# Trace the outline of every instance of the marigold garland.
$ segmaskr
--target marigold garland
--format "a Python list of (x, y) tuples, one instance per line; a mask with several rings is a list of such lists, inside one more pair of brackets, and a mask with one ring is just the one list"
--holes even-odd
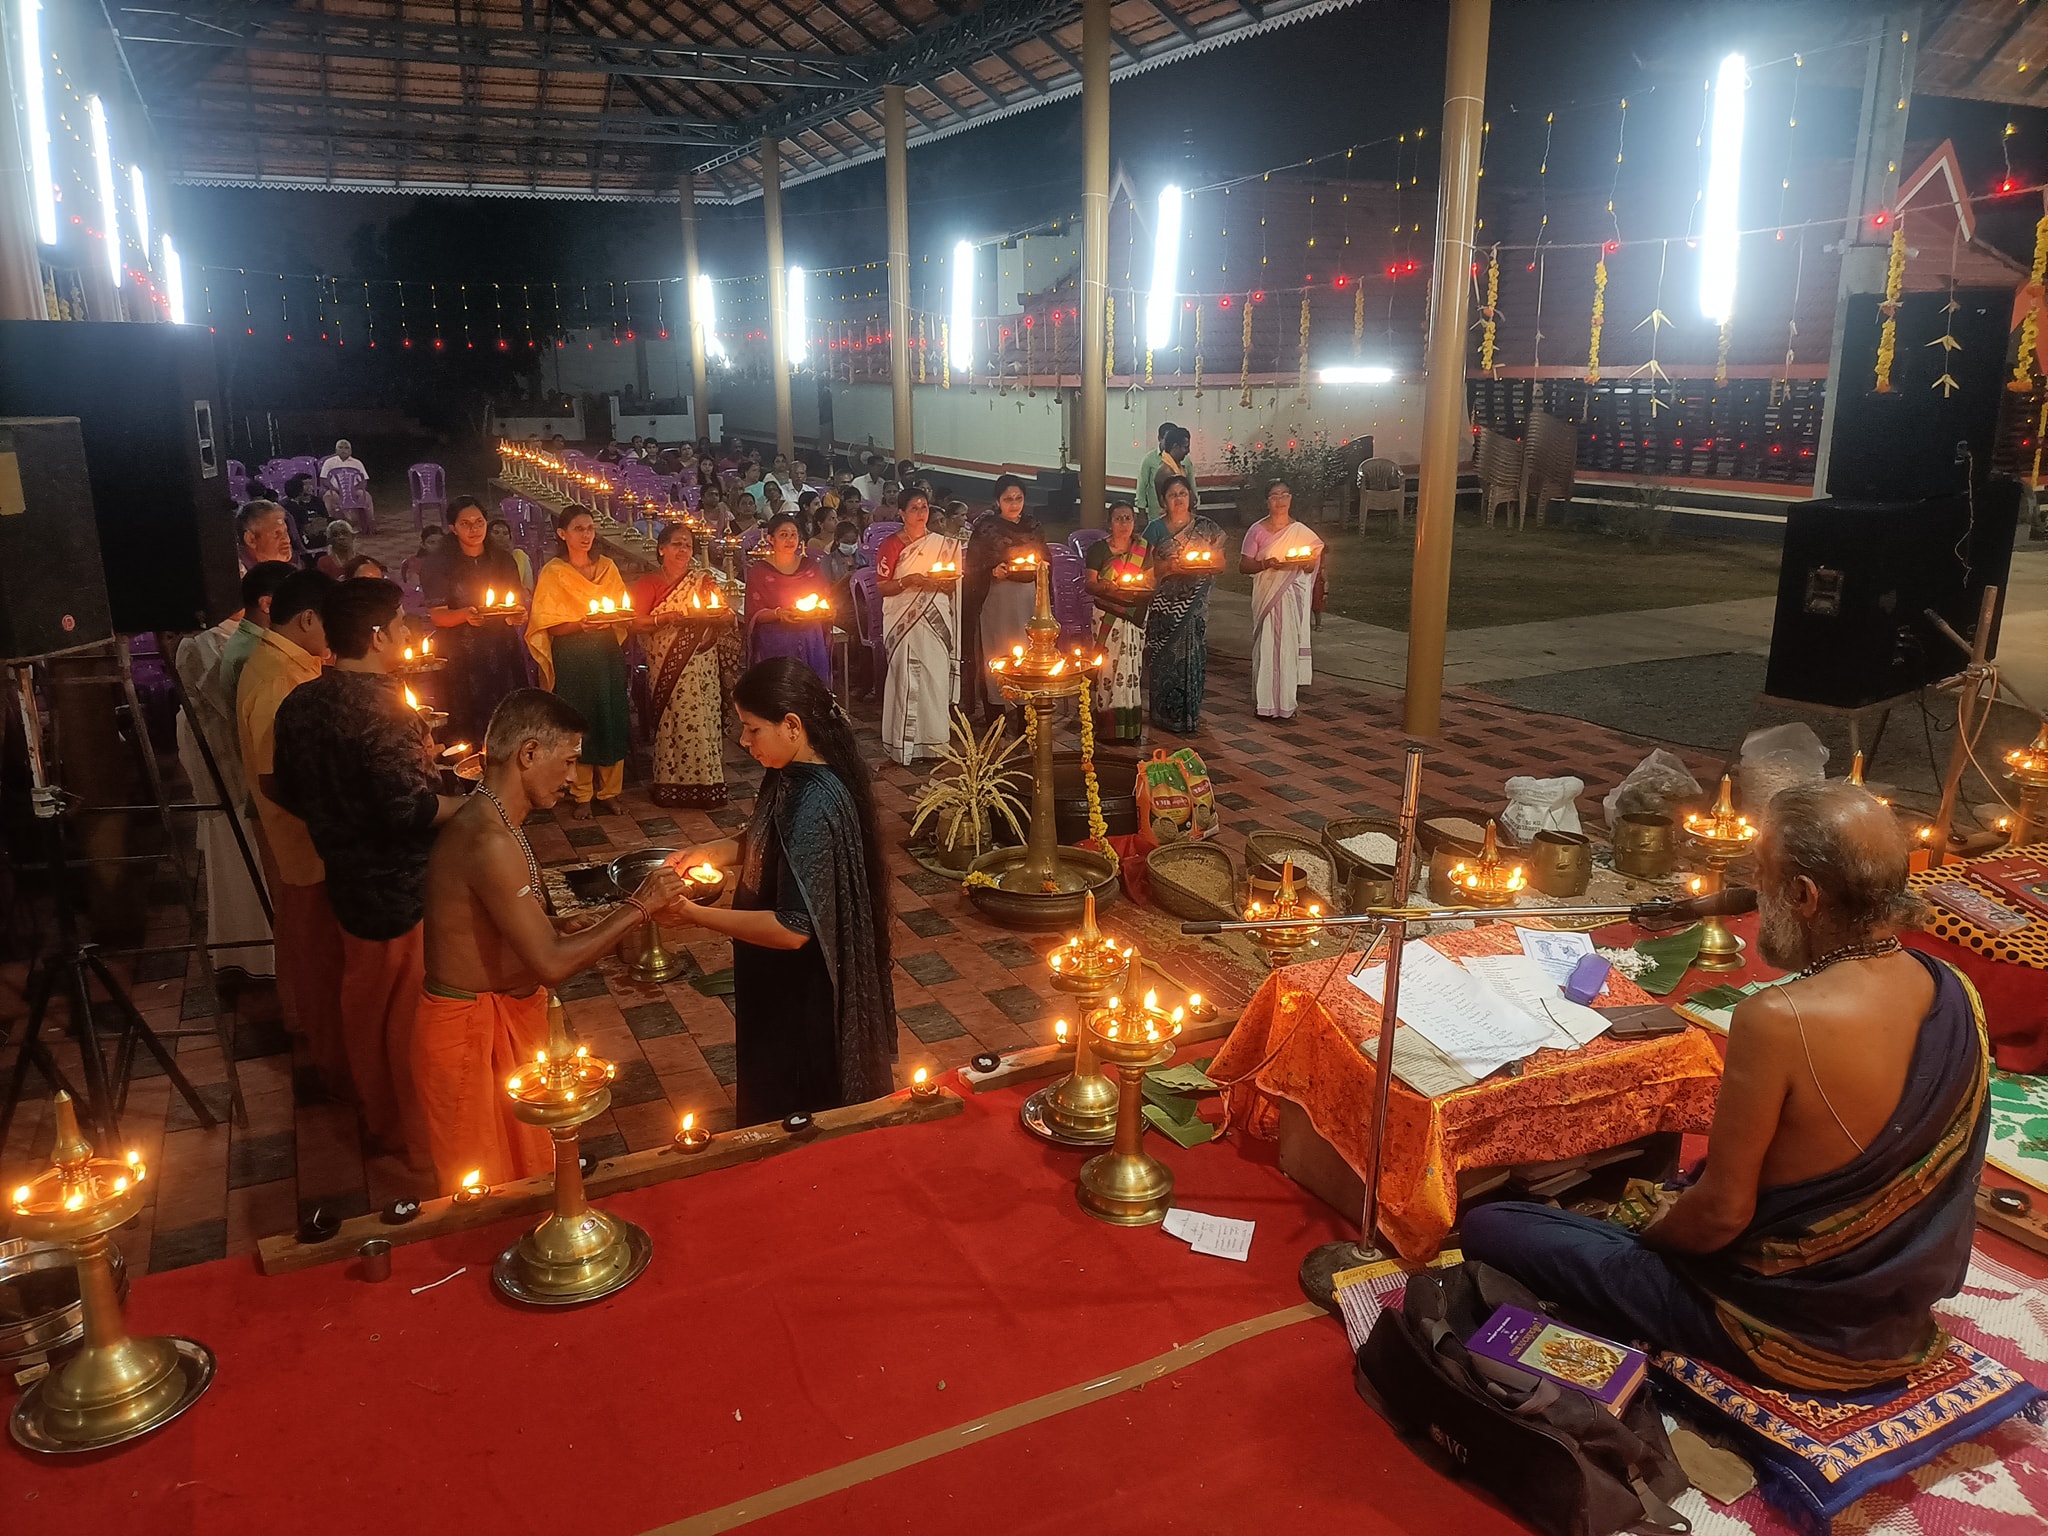
[(2026, 393), (2037, 383), (2034, 370), (2039, 342), (2041, 313), (2048, 294), (2048, 236), (2048, 213), (2044, 213), (2035, 230), (2036, 240), (2029, 277), (2030, 303), (2022, 323), (2019, 346), (2013, 377), (2008, 386), (2014, 393)]
[(1892, 392), (1892, 378), (1896, 349), (1897, 314), (1901, 304), (1906, 249), (1903, 221), (1901, 217), (1895, 223), (1891, 239), (1886, 280), (1885, 301), (1880, 306), (1883, 319), (1877, 352), (1875, 375), (1875, 393)]
[(954, 370), (950, 350), (950, 323), (941, 319), (940, 326), (941, 349), (944, 363), (941, 375), (941, 386), (945, 389), (952, 388), (952, 377)]
[(1365, 290), (1363, 284), (1354, 284), (1353, 343), (1353, 356), (1358, 357), (1362, 352), (1362, 341), (1364, 326)]
[(1717, 357), (1713, 381), (1717, 386), (1726, 384), (1728, 377), (1728, 359), (1731, 339), (1732, 321), (1724, 321), (1719, 329)]
[(1242, 354), (1240, 384), (1240, 408), (1248, 409), (1253, 405), (1250, 381), (1250, 348), (1252, 344), (1253, 316), (1253, 296), (1248, 292), (1245, 297), (1242, 325)]
[(1144, 378), (1147, 385), (1154, 381), (1154, 355), (1152, 349), (1148, 346), (1145, 351), (1144, 362)]
[(1604, 325), (1605, 295), (1608, 282), (1608, 271), (1604, 251), (1596, 265), (1586, 382), (1598, 382), (1600, 378), (1600, 343)]
[[(1480, 366), (1482, 373), (1493, 374), (1496, 367), (1496, 335), (1500, 269), (1498, 257), (1499, 246), (1495, 244), (1490, 255), (1485, 302), (1481, 308), (1482, 320), (1480, 347)], [(1361, 321), (1363, 296), (1361, 291), (1359, 298)]]
[(1092, 703), (1092, 680), (1084, 676), (1078, 697), (1080, 712), (1080, 738), (1083, 776), (1088, 808), (1089, 836), (1087, 845), (1113, 857), (1113, 850), (1108, 841), (1106, 820), (1102, 812), (1099, 787), (1094, 761), (1095, 739)]
[(1309, 372), (1310, 303), (1305, 295), (1301, 305), (1300, 322), (1299, 373), (1297, 403), (1306, 403), (1308, 399), (1307, 389)]
[(1114, 369), (1115, 334), (1115, 303), (1113, 294), (1109, 294), (1106, 300), (1104, 377), (1106, 382), (1113, 377)]

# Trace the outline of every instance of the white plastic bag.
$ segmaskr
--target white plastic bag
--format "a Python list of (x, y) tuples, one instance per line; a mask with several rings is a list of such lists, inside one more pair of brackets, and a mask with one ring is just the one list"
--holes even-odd
[(1505, 786), (1510, 801), (1499, 820), (1518, 845), (1527, 846), (1539, 831), (1581, 832), (1575, 801), (1585, 788), (1584, 781), (1575, 777), (1541, 779), (1519, 776), (1508, 779)]
[(1602, 806), (1609, 829), (1614, 828), (1623, 814), (1671, 815), (1674, 808), (1702, 795), (1702, 788), (1681, 759), (1662, 748), (1654, 750), (1603, 799)]
[(1809, 725), (1796, 721), (1755, 731), (1745, 738), (1741, 748), (1738, 775), (1743, 804), (1753, 817), (1760, 815), (1778, 792), (1789, 787), (1822, 779), (1830, 753)]

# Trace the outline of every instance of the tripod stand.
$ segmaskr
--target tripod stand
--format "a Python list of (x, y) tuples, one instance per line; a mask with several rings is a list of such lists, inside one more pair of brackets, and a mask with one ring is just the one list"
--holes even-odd
[[(50, 781), (44, 765), (42, 730), (31, 661), (8, 662), (8, 679), (23, 725), (33, 815), (44, 834), (56, 919), (55, 945), (40, 949), (32, 962), (26, 995), (29, 1010), (25, 1036), (0, 1107), (0, 1145), (4, 1142), (32, 1066), (52, 1087), (78, 1097), (41, 1034), (53, 998), (66, 998), (70, 1027), (77, 1037), (85, 1090), (80, 1103), (101, 1144), (116, 1144), (137, 1045), (148, 1051), (205, 1128), (219, 1123), (156, 1030), (146, 1021), (96, 945), (80, 937), (70, 886), (71, 860), (62, 807), (63, 791)], [(150, 750), (121, 642), (116, 642), (119, 672), (138, 746), (147, 759)], [(95, 978), (117, 1021), (113, 1069), (110, 1074), (92, 993)]]

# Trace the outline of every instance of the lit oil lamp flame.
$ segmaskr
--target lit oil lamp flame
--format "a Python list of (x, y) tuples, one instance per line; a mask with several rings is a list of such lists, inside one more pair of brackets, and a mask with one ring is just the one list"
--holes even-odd
[(404, 687), (404, 694), (405, 701), (408, 707), (417, 712), (421, 707), (420, 702), (410, 687)]
[[(1067, 1038), (1069, 1029), (1068, 1023), (1064, 1018), (1055, 1020), (1054, 1029), (1057, 1043), (1064, 1044)], [(26, 1198), (26, 1188), (20, 1194), (20, 1198)]]
[(820, 611), (826, 607), (825, 601), (817, 594), (813, 593), (805, 595), (797, 600), (793, 606), (800, 612), (809, 613)]
[(472, 1169), (463, 1176), (454, 1198), (458, 1201), (468, 1203), (481, 1199), (489, 1188), (483, 1184), (480, 1169)]
[(17, 1207), (25, 1207), (32, 1197), (32, 1189), (27, 1184), (16, 1188), (14, 1192), (14, 1201)]
[(687, 875), (694, 881), (705, 884), (716, 884), (722, 880), (722, 874), (715, 866), (705, 863), (690, 869)]
[(413, 646), (406, 646), (403, 651), (403, 660), (407, 662), (411, 662), (415, 660), (415, 652)]
[(1158, 1007), (1158, 999), (1156, 989), (1148, 989), (1144, 997), (1142, 1006), (1148, 1012), (1156, 1011)]
[(685, 1113), (682, 1118), (681, 1125), (681, 1130), (686, 1134), (694, 1129), (694, 1113)]
[(494, 588), (487, 588), (484, 600), (484, 606), (488, 608), (496, 605), (496, 592)]

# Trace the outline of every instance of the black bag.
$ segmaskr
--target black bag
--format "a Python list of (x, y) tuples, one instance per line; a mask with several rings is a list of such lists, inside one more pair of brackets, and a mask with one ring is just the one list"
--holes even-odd
[(1666, 1503), (1690, 1485), (1675, 1457), (1646, 1383), (1618, 1417), (1588, 1396), (1543, 1378), (1471, 1356), (1463, 1345), (1502, 1304), (1543, 1312), (1542, 1304), (1514, 1279), (1477, 1261), (1419, 1272), (1408, 1280), (1404, 1305), (1382, 1312), (1356, 1359), (1356, 1384), (1361, 1395), (1406, 1437), (1432, 1443), (1454, 1477), (1477, 1483), (1543, 1536), (1605, 1536), (1630, 1528), (1681, 1536), (1691, 1525)]

